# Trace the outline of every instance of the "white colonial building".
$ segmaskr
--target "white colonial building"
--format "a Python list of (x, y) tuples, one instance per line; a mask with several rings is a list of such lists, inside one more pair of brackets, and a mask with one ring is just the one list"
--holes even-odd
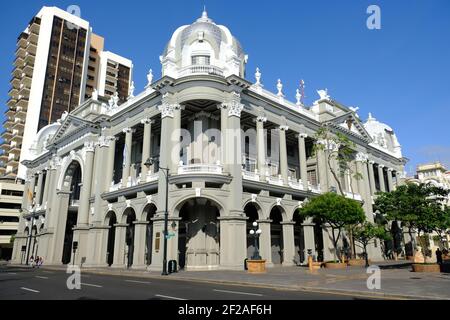
[[(277, 82), (277, 94), (264, 89), (261, 80), (261, 72), (257, 70), (255, 83), (244, 79), (247, 58), (241, 45), (226, 27), (214, 23), (205, 12), (200, 19), (175, 31), (161, 57), (162, 78), (155, 82), (150, 71), (146, 90), (135, 96), (131, 89), (128, 101), (119, 106), (116, 99), (108, 100), (96, 94), (58, 122), (42, 129), (34, 143), (34, 159), (25, 163), (28, 171), (22, 217), (15, 243), (14, 260), (19, 262), (21, 245), (28, 245), (28, 255), (42, 256), (48, 265), (74, 262), (85, 267), (109, 266), (161, 270), (163, 257), (164, 219), (167, 195), (169, 219), (168, 242), (168, 260), (176, 260), (179, 266), (188, 270), (227, 269), (243, 269), (245, 259), (253, 254), (253, 241), (247, 234), (255, 220), (262, 231), (259, 243), (261, 255), (270, 266), (303, 264), (309, 251), (319, 260), (331, 260), (333, 253), (329, 230), (314, 221), (301, 221), (296, 213), (305, 200), (336, 188), (326, 158), (329, 149), (313, 152), (317, 131), (324, 126), (333, 132), (344, 134), (355, 143), (355, 156), (352, 165), (365, 179), (357, 180), (349, 174), (341, 177), (347, 196), (361, 201), (369, 221), (373, 221), (373, 196), (378, 191), (390, 191), (402, 182), (405, 160), (393, 130), (370, 116), (366, 123), (361, 122), (355, 109), (351, 109), (330, 98), (326, 90), (319, 90), (319, 99), (311, 106), (304, 106), (299, 92), (295, 103), (284, 97), (282, 81)], [(373, 260), (382, 259), (380, 244), (371, 248), (370, 255)], [(74, 241), (79, 245), (76, 254), (71, 254)], [(166, 168), (169, 182), (166, 194)]]

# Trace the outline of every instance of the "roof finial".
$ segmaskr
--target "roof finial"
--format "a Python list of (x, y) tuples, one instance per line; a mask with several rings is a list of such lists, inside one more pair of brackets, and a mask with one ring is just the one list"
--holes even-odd
[(204, 5), (203, 13), (202, 14), (202, 18), (204, 19), (208, 19), (208, 15), (206, 9), (206, 5)]

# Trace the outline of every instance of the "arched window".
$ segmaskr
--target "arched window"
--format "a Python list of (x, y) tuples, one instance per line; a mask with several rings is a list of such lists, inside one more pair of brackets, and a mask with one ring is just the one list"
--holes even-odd
[(206, 55), (196, 55), (192, 56), (192, 65), (210, 65), (210, 56)]

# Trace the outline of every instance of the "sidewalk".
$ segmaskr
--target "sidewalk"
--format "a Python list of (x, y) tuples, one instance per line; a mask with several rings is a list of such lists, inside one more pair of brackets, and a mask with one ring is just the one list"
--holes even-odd
[[(256, 287), (274, 288), (280, 290), (294, 290), (355, 295), (368, 298), (403, 299), (443, 299), (450, 300), (450, 274), (446, 273), (435, 274), (419, 273), (413, 273), (408, 263), (380, 263), (381, 273), (381, 290), (371, 290), (367, 288), (367, 279), (372, 274), (367, 274), (365, 268), (357, 267), (349, 267), (344, 270), (336, 270), (322, 269), (312, 274), (306, 267), (280, 267), (270, 268), (266, 274), (249, 274), (244, 271), (192, 271), (188, 272), (182, 271), (163, 278), (168, 280), (179, 280), (236, 285), (245, 285)], [(155, 272), (101, 268), (88, 268), (81, 270), (86, 273), (116, 275), (132, 277), (156, 278), (160, 279), (164, 277), (159, 272)], [(49, 266), (43, 268), (49, 270), (66, 270), (65, 267), (53, 267)]]

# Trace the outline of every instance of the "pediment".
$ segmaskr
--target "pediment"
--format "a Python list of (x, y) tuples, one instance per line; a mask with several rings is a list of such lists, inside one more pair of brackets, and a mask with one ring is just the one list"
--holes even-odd
[(51, 143), (54, 143), (60, 140), (73, 135), (89, 127), (95, 128), (97, 126), (93, 123), (82, 119), (72, 115), (68, 115), (63, 121), (60, 127), (55, 134), (52, 139)]
[(364, 127), (364, 126), (360, 120), (355, 114), (354, 112), (349, 112), (330, 121), (335, 126), (340, 128), (340, 129), (348, 132), (352, 134), (371, 141), (372, 139), (370, 135)]

